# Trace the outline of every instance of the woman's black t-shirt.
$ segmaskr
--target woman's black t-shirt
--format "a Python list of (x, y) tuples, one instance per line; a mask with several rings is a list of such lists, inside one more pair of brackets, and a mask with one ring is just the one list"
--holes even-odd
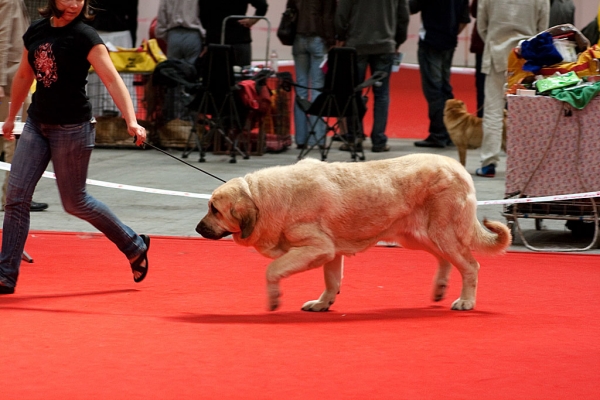
[(25, 47), (28, 51), (28, 60), (35, 74), (36, 86), (28, 112), (29, 116), (38, 123), (53, 124), (74, 124), (83, 122), (91, 119), (92, 115), (91, 105), (85, 91), (90, 64), (87, 59), (89, 52), (96, 45), (104, 43), (94, 29), (80, 20), (76, 20), (63, 27), (52, 27), (48, 18), (33, 23), (23, 36)]

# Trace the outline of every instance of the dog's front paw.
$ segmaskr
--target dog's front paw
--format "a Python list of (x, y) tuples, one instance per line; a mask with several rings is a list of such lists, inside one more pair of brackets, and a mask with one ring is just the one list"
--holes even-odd
[(437, 302), (443, 300), (445, 297), (446, 291), (448, 286), (444, 284), (436, 284), (434, 287), (433, 296), (433, 300)]
[(268, 304), (268, 308), (271, 312), (272, 311), (276, 310), (279, 306), (280, 304), (279, 299), (281, 296), (281, 294), (279, 290), (279, 286), (280, 285), (271, 283), (272, 284), (267, 284)]
[(325, 302), (318, 300), (307, 301), (302, 307), (303, 312), (304, 311), (321, 312), (328, 311), (330, 306), (333, 304), (333, 301)]
[(460, 299), (455, 300), (452, 305), (451, 308), (453, 310), (465, 311), (473, 309), (475, 306), (475, 300), (467, 300), (459, 298)]

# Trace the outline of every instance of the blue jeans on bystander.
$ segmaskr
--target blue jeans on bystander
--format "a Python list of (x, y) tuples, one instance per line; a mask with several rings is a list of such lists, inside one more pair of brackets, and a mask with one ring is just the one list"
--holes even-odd
[(381, 148), (386, 146), (388, 138), (385, 133), (387, 124), (390, 99), (389, 89), (390, 76), (394, 53), (385, 53), (387, 54), (358, 55), (358, 69), (360, 82), (365, 81), (367, 66), (369, 67), (371, 74), (378, 71), (386, 72), (388, 76), (382, 80), (380, 86), (373, 86), (374, 105), (373, 114), (373, 127), (370, 135), (373, 148)]
[[(292, 51), (294, 59), (296, 78), (296, 83), (302, 86), (311, 88), (310, 90), (302, 87), (295, 87), (296, 95), (313, 102), (320, 92), (315, 89), (321, 89), (324, 85), (324, 74), (320, 67), (325, 58), (327, 50), (325, 43), (321, 37), (315, 36), (296, 35)], [(321, 145), (325, 145), (325, 123), (320, 119), (315, 116), (307, 117), (296, 102), (294, 109), (295, 143), (300, 146), (305, 145), (311, 146), (317, 143)], [(312, 127), (314, 127), (314, 135), (309, 138), (309, 134)]]
[(428, 103), (428, 111), (430, 123), (428, 140), (438, 143), (443, 147), (451, 140), (443, 122), (443, 114), (446, 100), (454, 98), (450, 81), (452, 60), (455, 49), (445, 50), (440, 50), (432, 48), (423, 44), (419, 44), (418, 51), (418, 59), (421, 76), (423, 93)]

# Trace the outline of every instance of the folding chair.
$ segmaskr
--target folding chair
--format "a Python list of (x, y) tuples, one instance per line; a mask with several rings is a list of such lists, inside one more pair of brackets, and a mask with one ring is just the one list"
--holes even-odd
[[(386, 77), (388, 73), (382, 72), (376, 72), (367, 80), (361, 83), (359, 78), (356, 49), (347, 47), (337, 47), (330, 50), (328, 54), (327, 68), (324, 87), (316, 90), (322, 92), (311, 102), (296, 95), (297, 103), (310, 122), (310, 115), (318, 117), (310, 125), (306, 148), (301, 150), (298, 159), (302, 159), (316, 146), (326, 140), (329, 132), (333, 133), (328, 145), (319, 147), (321, 158), (324, 162), (334, 140), (338, 140), (349, 146), (352, 161), (365, 160), (362, 144), (364, 136), (362, 124), (362, 119), (366, 111), (365, 99), (362, 92), (366, 88), (370, 87)], [(324, 137), (317, 137), (315, 129), (320, 120), (326, 125)], [(346, 122), (348, 132), (344, 135), (341, 129), (344, 118)], [(315, 140), (315, 144), (309, 146), (311, 135)]]
[[(231, 45), (220, 45), (210, 44), (202, 64), (201, 83), (198, 92), (187, 107), (197, 113), (190, 136), (197, 137), (196, 141), (200, 156), (199, 162), (204, 162), (206, 149), (212, 142), (215, 151), (219, 144), (218, 138), (220, 137), (224, 140), (231, 158), (229, 163), (235, 163), (237, 153), (245, 159), (249, 159), (249, 153), (242, 151), (239, 146), (240, 142), (250, 146), (250, 135), (244, 124), (247, 115), (247, 111), (241, 103), (238, 94), (239, 88), (236, 84), (233, 69), (233, 53)], [(188, 150), (187, 146), (182, 157), (185, 158), (194, 149)]]

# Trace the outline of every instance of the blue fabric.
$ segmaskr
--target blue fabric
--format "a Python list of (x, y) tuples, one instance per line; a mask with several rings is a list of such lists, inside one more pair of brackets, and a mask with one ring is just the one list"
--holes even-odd
[(8, 183), (3, 227), (2, 248), (0, 255), (0, 281), (4, 286), (14, 287), (17, 281), (22, 254), (28, 234), (30, 223), (30, 205), (35, 187), (49, 163), (52, 159), (56, 181), (63, 206), (66, 212), (87, 221), (103, 233), (131, 260), (146, 250), (144, 240), (130, 228), (122, 223), (103, 203), (89, 195), (86, 189), (86, 183), (89, 161), (95, 140), (95, 125), (89, 121), (80, 124), (52, 125), (37, 123), (29, 116), (15, 151)]
[(529, 40), (525, 41), (521, 44), (521, 56), (528, 61), (523, 65), (523, 70), (531, 72), (535, 74), (544, 66), (550, 66), (562, 62), (563, 58), (553, 44), (553, 38), (551, 34), (547, 32), (542, 32)]

